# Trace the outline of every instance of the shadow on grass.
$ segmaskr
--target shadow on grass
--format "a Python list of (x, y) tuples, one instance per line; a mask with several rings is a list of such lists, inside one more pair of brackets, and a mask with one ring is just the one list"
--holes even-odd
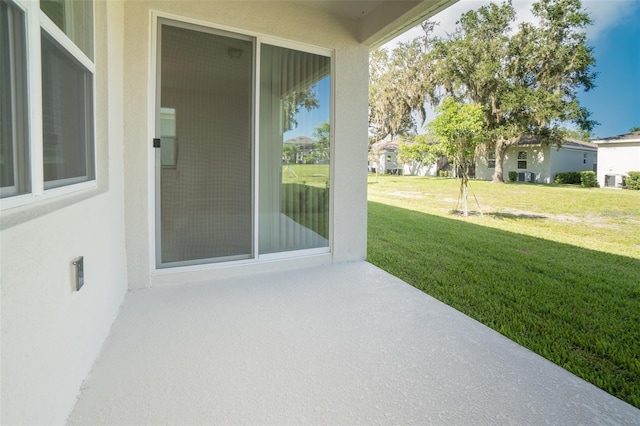
[(435, 297), (610, 393), (640, 408), (640, 319), (640, 260), (591, 250), (569, 245), (377, 203), (369, 201), (368, 260), (428, 294)]
[(485, 213), (485, 216), (489, 216), (494, 217), (498, 219), (548, 219), (548, 217), (543, 215), (527, 214), (519, 214), (499, 212), (493, 212), (489, 213)]

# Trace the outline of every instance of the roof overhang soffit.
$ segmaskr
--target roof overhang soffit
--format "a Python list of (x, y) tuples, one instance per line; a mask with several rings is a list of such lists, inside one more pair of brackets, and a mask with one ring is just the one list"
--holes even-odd
[(339, 18), (349, 26), (349, 31), (362, 43), (373, 49), (379, 47), (399, 35), (457, 2), (459, 0), (302, 0), (302, 3), (315, 8), (322, 9)]
[(383, 2), (369, 14), (361, 18), (359, 27), (359, 41), (369, 46), (373, 49), (377, 48), (457, 2), (459, 0), (437, 0), (405, 1), (387, 0)]

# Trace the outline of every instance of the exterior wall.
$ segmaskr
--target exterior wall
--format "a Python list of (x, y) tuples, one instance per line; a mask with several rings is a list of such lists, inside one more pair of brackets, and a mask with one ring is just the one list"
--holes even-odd
[(398, 170), (400, 166), (397, 161), (397, 154), (394, 152), (389, 152), (375, 153), (369, 152), (369, 172), (382, 174), (393, 173)]
[[(547, 180), (549, 175), (549, 167), (548, 162), (543, 161), (548, 157), (549, 147), (537, 146), (512, 146), (507, 149), (504, 156), (503, 167), (503, 177), (506, 182), (509, 176), (509, 171), (524, 172), (534, 172), (536, 182), (543, 182)], [(485, 153), (476, 158), (475, 178), (482, 180), (492, 180), (495, 168), (488, 168), (488, 164)], [(523, 151), (527, 152), (527, 169), (518, 169), (518, 160), (517, 156), (519, 151)]]
[(640, 142), (631, 142), (629, 143), (616, 143), (598, 144), (598, 151), (597, 176), (598, 183), (601, 187), (605, 187), (605, 175), (625, 175), (630, 171), (640, 171)]
[[(97, 188), (41, 201), (2, 212), (1, 251), (1, 314), (2, 334), (1, 357), (1, 424), (63, 424), (74, 405), (79, 388), (94, 362), (127, 290), (127, 281), (124, 236), (124, 172), (121, 160), (124, 156), (122, 103), (123, 7), (122, 2), (96, 2), (96, 41), (96, 144), (98, 171)], [(72, 291), (71, 260), (80, 255), (85, 257), (85, 285), (79, 292)]]
[[(153, 127), (149, 125), (153, 112), (155, 89), (149, 81), (153, 69), (151, 46), (152, 35), (151, 11), (173, 14), (176, 18), (185, 17), (240, 32), (279, 37), (287, 40), (306, 43), (334, 50), (334, 92), (333, 189), (333, 251), (331, 261), (338, 262), (364, 259), (366, 254), (366, 175), (367, 149), (368, 47), (356, 42), (356, 36), (347, 31), (345, 22), (321, 11), (296, 4), (282, 2), (276, 7), (270, 2), (187, 1), (177, 2), (136, 2), (125, 2), (125, 37), (128, 45), (124, 55), (125, 79), (125, 151), (127, 252), (130, 288), (142, 288), (163, 280), (200, 280), (226, 273), (236, 273), (263, 270), (274, 265), (253, 264), (238, 268), (215, 265), (208, 270), (203, 267), (188, 278), (184, 275), (171, 278), (164, 274), (152, 275), (150, 271), (153, 261), (152, 252), (154, 201), (154, 185), (152, 172), (153, 150), (151, 146)], [(304, 264), (305, 260), (298, 259), (290, 261), (292, 266)]]
[(436, 163), (427, 165), (413, 161), (412, 160), (412, 164), (403, 164), (403, 175), (424, 176), (438, 176), (438, 166)]
[[(549, 174), (549, 163), (544, 159), (549, 157), (549, 147), (535, 146), (515, 146), (508, 149), (504, 164), (505, 178), (508, 178), (508, 174), (510, 171), (523, 172), (533, 172), (535, 175), (535, 182), (547, 182)], [(527, 167), (524, 169), (517, 168), (518, 160), (517, 156), (519, 151), (523, 151), (527, 152)]]
[(594, 167), (597, 162), (597, 151), (590, 149), (582, 149), (570, 147), (566, 147), (559, 150), (552, 147), (550, 150), (550, 174), (548, 183), (553, 183), (555, 179), (555, 174), (563, 172), (588, 171), (594, 171)]
[[(524, 172), (531, 172), (535, 174), (535, 182), (544, 183), (553, 183), (556, 173), (574, 171), (593, 171), (593, 167), (596, 162), (596, 152), (589, 149), (579, 149), (571, 147), (564, 147), (559, 150), (555, 147), (551, 146), (536, 146), (527, 145), (523, 146), (513, 146), (508, 148), (505, 155), (503, 167), (504, 179), (507, 180), (509, 171)], [(490, 180), (493, 178), (494, 168), (489, 169), (485, 154), (478, 156), (476, 163), (476, 178), (482, 180)], [(517, 169), (518, 161), (517, 155), (519, 151), (523, 151), (527, 152), (527, 169)], [(583, 153), (587, 153), (587, 161), (583, 164)]]
[(483, 153), (476, 156), (475, 167), (475, 175), (476, 179), (481, 180), (492, 180), (495, 168), (488, 168), (487, 153)]

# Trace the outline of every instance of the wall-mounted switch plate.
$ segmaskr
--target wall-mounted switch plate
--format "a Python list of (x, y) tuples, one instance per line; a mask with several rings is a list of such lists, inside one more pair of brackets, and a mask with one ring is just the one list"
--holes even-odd
[(72, 260), (73, 280), (74, 291), (79, 291), (84, 284), (84, 260), (83, 255)]

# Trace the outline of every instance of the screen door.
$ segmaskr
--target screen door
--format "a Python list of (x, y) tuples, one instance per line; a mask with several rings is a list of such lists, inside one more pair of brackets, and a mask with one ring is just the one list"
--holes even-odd
[(162, 268), (249, 258), (253, 256), (253, 169), (252, 148), (254, 44), (252, 38), (161, 19), (158, 28), (158, 80), (156, 110), (156, 132), (161, 141), (160, 149), (156, 149), (156, 216), (157, 266)]

